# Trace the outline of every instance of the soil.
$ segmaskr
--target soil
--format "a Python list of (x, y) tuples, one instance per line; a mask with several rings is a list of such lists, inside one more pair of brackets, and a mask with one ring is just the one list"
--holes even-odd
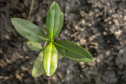
[[(15, 17), (27, 19), (28, 14), (30, 6), (31, 0), (0, 0), (0, 84), (126, 84), (126, 0), (56, 0), (59, 4), (65, 16), (63, 28), (59, 36), (56, 40), (69, 40), (74, 42), (80, 45), (89, 51), (94, 57), (94, 61), (90, 63), (77, 62), (64, 58), (59, 61), (58, 67), (56, 71), (53, 76), (49, 77), (44, 73), (41, 77), (33, 78), (31, 75), (32, 68), (35, 60), (39, 52), (32, 51), (28, 48), (26, 44), (27, 40), (17, 33), (13, 26), (12, 27), (11, 18)], [(39, 26), (45, 33), (46, 23), (46, 15), (49, 7), (53, 0), (35, 0), (35, 2), (32, 14), (30, 21)]]

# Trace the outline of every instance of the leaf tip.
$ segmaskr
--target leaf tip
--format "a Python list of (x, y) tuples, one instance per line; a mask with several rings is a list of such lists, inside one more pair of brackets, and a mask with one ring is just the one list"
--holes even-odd
[(56, 4), (58, 2), (54, 1), (52, 2)]
[(47, 74), (47, 76), (52, 76), (49, 74)]
[(52, 4), (54, 4), (58, 6), (60, 5), (55, 1), (54, 0)]
[(16, 19), (18, 18), (11, 18), (11, 21)]
[(55, 73), (47, 73), (46, 72), (47, 76), (51, 76)]
[(92, 61), (93, 63), (94, 59), (92, 56)]
[(37, 77), (34, 72), (34, 71), (33, 69), (31, 74), (33, 77)]
[(18, 19), (20, 18), (11, 18), (11, 22), (13, 23)]
[(90, 58), (89, 62), (93, 62), (94, 60), (93, 56), (91, 54), (91, 60)]
[(34, 75), (33, 70), (31, 75), (34, 77), (37, 77), (35, 76)]
[(15, 18), (11, 18), (11, 19), (12, 24)]
[(90, 57), (89, 62), (93, 62), (94, 60), (93, 56), (88, 52), (90, 55)]

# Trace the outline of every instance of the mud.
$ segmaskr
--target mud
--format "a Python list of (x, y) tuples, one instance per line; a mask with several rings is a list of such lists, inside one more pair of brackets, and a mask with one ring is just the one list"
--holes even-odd
[[(26, 44), (27, 40), (18, 34), (14, 28), (11, 23), (11, 18), (15, 17), (27, 19), (28, 14), (31, 0), (0, 0), (0, 84), (126, 84), (126, 1), (124, 0), (56, 0), (59, 4), (65, 16), (63, 28), (59, 36), (56, 40), (69, 40), (74, 42), (80, 45), (89, 51), (93, 56), (95, 60), (91, 63), (87, 63), (77, 62), (64, 58), (59, 61), (58, 67), (54, 75), (48, 78), (45, 73), (40, 77), (34, 79), (31, 75), (32, 68), (35, 60), (39, 52), (32, 51), (28, 48)], [(35, 2), (32, 14), (30, 21), (37, 25), (42, 29), (43, 29), (45, 33), (46, 23), (46, 16), (48, 9), (50, 5), (53, 0), (35, 0)]]

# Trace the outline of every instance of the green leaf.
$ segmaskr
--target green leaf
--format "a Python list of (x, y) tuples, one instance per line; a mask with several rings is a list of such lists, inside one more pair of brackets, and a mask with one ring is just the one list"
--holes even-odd
[(44, 50), (44, 59), (43, 64), (46, 74), (49, 76), (53, 75), (53, 74), (55, 71), (57, 67), (58, 61), (58, 53), (55, 47), (52, 43), (51, 41), (49, 45), (47, 45), (47, 46)]
[(11, 19), (12, 23), (19, 34), (23, 36), (25, 38), (31, 41), (38, 42), (42, 42), (48, 40), (46, 37), (46, 36), (42, 30), (38, 27), (32, 23), (26, 20), (18, 18), (13, 18)]
[(46, 30), (48, 35), (51, 41), (52, 40), (53, 40), (54, 37), (56, 37), (60, 29), (61, 24), (60, 26), (61, 22), (61, 17), (62, 17), (60, 8), (58, 4), (57, 2), (56, 4), (55, 0), (51, 5), (48, 11), (47, 15), (46, 26)]
[(31, 50), (37, 51), (43, 49), (40, 43), (29, 41), (28, 40), (27, 45)]
[(57, 32), (53, 38), (54, 39), (58, 36), (62, 28), (64, 19), (64, 15), (62, 11), (60, 17), (60, 26), (58, 30), (57, 31)]
[(63, 56), (68, 58), (72, 60), (74, 60), (80, 62), (92, 62), (93, 60), (93, 58), (91, 54), (86, 50), (80, 46), (70, 41), (63, 40), (54, 42), (53, 43), (57, 49), (59, 53), (63, 55)]
[(43, 74), (44, 73), (43, 60), (43, 51), (41, 51), (38, 56), (34, 64), (32, 71), (32, 75), (33, 77), (37, 77)]
[(62, 59), (63, 57), (58, 51), (58, 60)]

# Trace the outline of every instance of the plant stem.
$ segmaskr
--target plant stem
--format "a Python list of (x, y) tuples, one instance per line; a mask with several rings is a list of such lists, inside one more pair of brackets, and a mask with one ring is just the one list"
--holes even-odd
[(31, 15), (34, 3), (35, 0), (32, 0), (29, 13), (27, 20), (29, 20)]
[(47, 43), (47, 41), (45, 41), (44, 45), (44, 49), (46, 47)]

